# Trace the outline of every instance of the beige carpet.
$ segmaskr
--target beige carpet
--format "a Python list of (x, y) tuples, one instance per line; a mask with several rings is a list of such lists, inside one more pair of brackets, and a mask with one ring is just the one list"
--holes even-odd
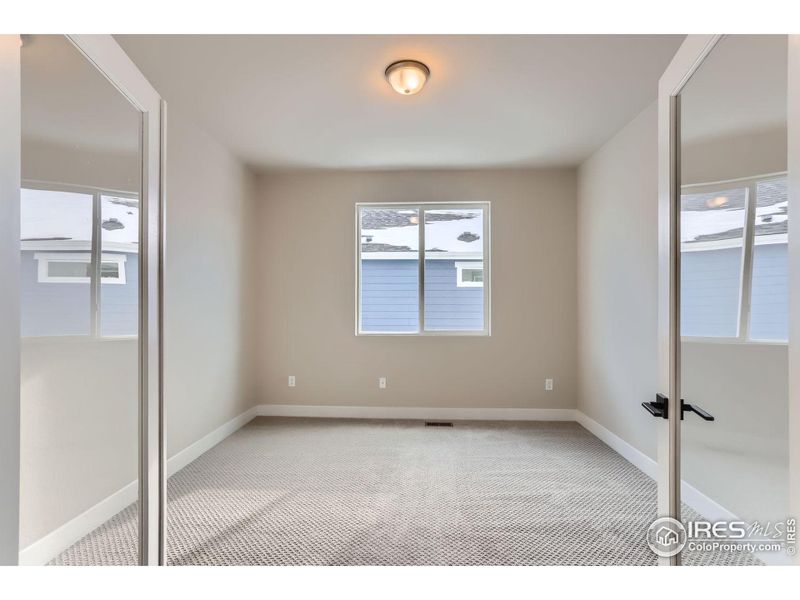
[[(645, 542), (645, 532), (656, 514), (656, 488), (654, 482), (576, 423), (456, 422), (453, 428), (427, 427), (419, 421), (385, 421), (257, 418), (169, 479), (168, 562), (175, 565), (652, 565), (657, 561)], [(52, 561), (58, 565), (133, 564), (136, 560), (136, 506), (129, 507)], [(684, 557), (691, 564), (758, 564), (752, 556), (717, 553)]]

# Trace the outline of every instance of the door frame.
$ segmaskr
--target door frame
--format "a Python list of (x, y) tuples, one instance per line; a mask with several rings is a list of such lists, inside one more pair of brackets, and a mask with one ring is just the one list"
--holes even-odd
[(20, 412), (20, 211), (21, 148), (20, 141), (21, 124), (20, 37), (16, 35), (0, 35), (0, 279), (3, 283), (3, 292), (0, 296), (0, 391), (0, 456), (0, 565), (14, 565), (18, 563), (19, 540)]
[[(165, 531), (165, 447), (163, 417), (163, 283), (165, 195), (165, 142), (166, 104), (111, 35), (65, 35), (81, 53), (141, 114), (141, 162), (139, 312), (139, 565), (164, 565)], [(0, 158), (0, 268), (4, 289), (0, 308), (0, 386), (5, 392), (0, 399), (0, 491), (3, 507), (0, 513), (0, 564), (18, 564), (19, 556), (20, 326), (20, 257), (19, 212), (21, 177), (21, 119), (20, 50), (23, 42), (19, 35), (1, 35), (0, 41)]]
[(163, 251), (165, 190), (164, 179), (165, 130), (164, 126), (166, 105), (156, 91), (111, 35), (66, 35), (68, 39), (141, 114), (141, 160), (139, 315), (139, 565), (159, 565), (165, 563), (165, 455), (164, 448), (162, 362)]
[[(680, 92), (723, 35), (688, 35), (660, 79), (658, 89), (658, 358), (658, 391), (668, 395), (668, 419), (658, 421), (658, 515), (680, 520), (681, 496), (680, 433), (680, 316), (679, 312), (680, 274), (680, 244), (678, 228), (680, 216)], [(800, 343), (800, 236), (789, 235), (790, 312), (789, 317), (789, 365), (790, 515), (800, 516)], [(800, 212), (800, 35), (788, 35), (788, 148), (789, 212)], [(680, 565), (680, 554), (670, 558), (659, 558), (659, 564)]]

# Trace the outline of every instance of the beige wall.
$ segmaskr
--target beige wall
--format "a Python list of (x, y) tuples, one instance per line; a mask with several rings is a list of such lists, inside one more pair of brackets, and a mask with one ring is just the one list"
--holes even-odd
[(21, 358), (21, 473), (20, 549), (26, 547), (135, 480), (138, 472), (138, 450), (137, 342), (133, 340), (109, 340), (38, 338), (23, 340)]
[(651, 457), (656, 456), (656, 423), (640, 406), (641, 402), (655, 399), (657, 378), (657, 171), (656, 107), (654, 102), (586, 161), (578, 171), (578, 250), (579, 410)]
[[(257, 265), (252, 275), (262, 283), (258, 297), (260, 346), (258, 355), (259, 399), (261, 403), (365, 406), (574, 408), (576, 399), (575, 173), (571, 170), (507, 171), (405, 172), (302, 172), (262, 175), (259, 187)], [(354, 335), (355, 261), (354, 203), (361, 202), (488, 201), (492, 202), (492, 337), (358, 337)], [(555, 378), (555, 391), (544, 392), (544, 378)], [(388, 377), (388, 388), (380, 391), (376, 381), (382, 376)], [(287, 388), (287, 375), (297, 376), (297, 388)]]
[(681, 177), (683, 185), (720, 181), (787, 171), (787, 129), (783, 128), (755, 131), (734, 139), (728, 137), (683, 144), (681, 150)]
[[(73, 147), (34, 139), (24, 138), (22, 146), (22, 181), (40, 181), (52, 183), (61, 183), (79, 186), (91, 186), (116, 191), (133, 192), (138, 193), (141, 186), (141, 159), (137, 154), (113, 153), (95, 149)], [(132, 117), (136, 116), (135, 111), (131, 108)], [(133, 136), (137, 135), (134, 129)]]
[(715, 423), (704, 422), (693, 415), (687, 415), (682, 427), (682, 465), (683, 479), (740, 517), (764, 521), (785, 519), (788, 514), (788, 354), (786, 344), (742, 344), (695, 342), (686, 340), (682, 345), (682, 394), (690, 403), (695, 402), (716, 417)]
[(169, 136), (167, 160), (168, 187), (165, 306), (165, 391), (168, 452), (171, 456), (252, 406), (255, 399), (253, 372), (252, 273), (251, 227), (255, 184), (252, 174), (228, 151), (177, 111), (172, 109), (169, 116)]

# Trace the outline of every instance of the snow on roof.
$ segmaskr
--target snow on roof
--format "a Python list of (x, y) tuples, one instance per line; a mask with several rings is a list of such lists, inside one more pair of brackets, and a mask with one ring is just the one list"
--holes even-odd
[[(742, 240), (744, 228), (747, 187), (707, 193), (685, 194), (681, 196), (681, 243), (688, 244), (729, 240)], [(756, 237), (788, 233), (788, 198), (787, 181), (784, 177), (757, 182), (756, 188), (757, 197), (755, 231)]]
[[(92, 209), (93, 199), (90, 194), (84, 193), (23, 188), (21, 192), (21, 241), (29, 242), (28, 247), (37, 242), (47, 243), (51, 247), (53, 242), (82, 242), (91, 243), (92, 233)], [(127, 246), (134, 252), (138, 246), (139, 220), (139, 199), (105, 195), (101, 195), (102, 239), (104, 244), (112, 244), (121, 249)]]
[[(480, 255), (483, 250), (483, 209), (425, 210), (425, 232), (426, 252), (469, 254)], [(361, 212), (361, 231), (362, 253), (379, 252), (417, 252), (419, 247), (419, 217), (416, 210), (410, 209), (363, 208)]]

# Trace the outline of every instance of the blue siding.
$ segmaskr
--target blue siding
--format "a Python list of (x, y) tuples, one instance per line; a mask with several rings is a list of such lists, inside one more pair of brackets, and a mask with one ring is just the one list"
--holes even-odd
[(438, 330), (479, 331), (483, 329), (483, 287), (458, 287), (455, 261), (435, 260), (426, 260), (425, 281), (425, 316), (426, 330)]
[(23, 337), (45, 336), (88, 335), (90, 331), (90, 285), (83, 284), (38, 283), (38, 263), (34, 258), (34, 252), (24, 251), (21, 256), (21, 333)]
[(681, 256), (681, 334), (687, 336), (718, 337), (736, 337), (738, 328), (740, 283), (742, 248), (731, 248), (718, 250), (683, 252)]
[(101, 284), (101, 303), (100, 322), (101, 336), (133, 336), (138, 334), (138, 254), (129, 253), (125, 262), (126, 284), (122, 285), (112, 284)]
[[(77, 283), (38, 283), (38, 264), (32, 251), (23, 251), (21, 257), (21, 333), (23, 337), (86, 335), (90, 334), (90, 285)], [(138, 328), (138, 254), (128, 254), (125, 264), (126, 274), (126, 285), (101, 284), (101, 333), (108, 336), (125, 335), (137, 335)]]
[[(371, 260), (362, 260), (361, 317), (361, 330), (369, 332), (417, 332), (419, 328), (418, 317), (418, 260)], [(427, 260), (426, 265), (426, 288), (425, 309), (427, 330), (483, 330), (483, 288), (459, 288), (456, 284), (457, 271), (453, 260)]]
[(418, 307), (419, 303), (418, 296), (418, 260), (362, 260), (361, 283), (361, 330), (368, 332), (415, 332), (419, 330)]
[[(682, 336), (731, 337), (737, 336), (740, 286), (741, 248), (727, 249), (690, 252), (683, 252), (681, 259), (682, 274), (681, 289), (681, 324)], [(788, 253), (786, 244), (755, 245), (753, 259), (753, 273), (751, 297), (750, 339), (763, 340), (788, 340)]]
[(788, 244), (783, 244), (755, 245), (753, 259), (753, 273), (750, 334), (751, 339), (766, 340), (788, 340)]

